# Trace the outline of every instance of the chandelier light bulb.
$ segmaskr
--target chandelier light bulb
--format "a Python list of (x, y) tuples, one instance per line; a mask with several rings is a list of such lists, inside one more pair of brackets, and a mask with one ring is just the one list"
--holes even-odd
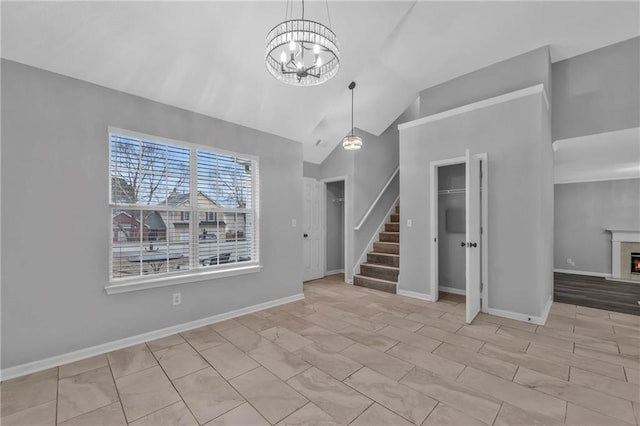
[(315, 55), (318, 55), (320, 52), (320, 46), (316, 44), (315, 43), (313, 50)]
[(322, 58), (320, 57), (318, 57), (316, 61), (316, 67), (318, 67), (318, 68), (322, 66)]
[(293, 40), (292, 39), (289, 43), (289, 49), (291, 52), (295, 51), (296, 47), (296, 42)]
[(282, 51), (281, 55), (280, 56), (281, 62), (284, 63), (287, 61), (287, 55), (285, 51)]
[(302, 64), (299, 60), (296, 64), (296, 66), (298, 69), (302, 69)]

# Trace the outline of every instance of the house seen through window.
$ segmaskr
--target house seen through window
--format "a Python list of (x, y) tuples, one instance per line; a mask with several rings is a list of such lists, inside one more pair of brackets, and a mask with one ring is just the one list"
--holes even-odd
[(189, 144), (117, 133), (110, 133), (110, 204), (112, 223), (112, 237), (110, 259), (112, 281), (164, 274), (187, 274), (191, 271), (224, 269), (258, 262), (257, 237), (257, 159)]

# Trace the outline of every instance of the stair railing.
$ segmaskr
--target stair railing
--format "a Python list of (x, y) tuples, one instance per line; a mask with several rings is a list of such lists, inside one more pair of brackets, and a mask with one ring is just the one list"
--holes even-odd
[(369, 216), (380, 199), (399, 171), (399, 165), (379, 193), (369, 208), (360, 221), (357, 226), (354, 227), (355, 231), (359, 231)]

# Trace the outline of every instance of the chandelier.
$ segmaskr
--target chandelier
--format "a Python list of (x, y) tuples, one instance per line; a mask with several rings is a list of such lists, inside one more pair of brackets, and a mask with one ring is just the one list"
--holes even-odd
[(337, 74), (340, 65), (338, 43), (336, 35), (330, 28), (317, 22), (304, 19), (304, 0), (302, 0), (302, 18), (286, 20), (274, 27), (267, 35), (265, 61), (267, 69), (275, 78), (287, 84), (298, 86), (310, 86), (324, 83)]
[(361, 138), (355, 135), (354, 128), (353, 120), (354, 102), (354, 94), (353, 90), (357, 84), (355, 82), (351, 82), (348, 87), (351, 91), (352, 98), (351, 107), (351, 122), (352, 126), (350, 135), (344, 137), (342, 141), (342, 145), (345, 150), (357, 150), (361, 148), (363, 143)]

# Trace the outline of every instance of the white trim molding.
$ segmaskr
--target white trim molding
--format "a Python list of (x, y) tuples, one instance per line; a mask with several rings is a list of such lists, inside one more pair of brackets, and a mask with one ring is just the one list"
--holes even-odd
[(429, 294), (411, 291), (398, 289), (397, 294), (401, 296), (409, 297), (421, 300), (432, 302), (434, 302), (433, 296), (429, 295)]
[(560, 273), (571, 274), (586, 276), (600, 277), (605, 278), (610, 278), (612, 274), (606, 273), (595, 272), (587, 271), (574, 270), (566, 269), (562, 269), (554, 268), (554, 272)]
[(448, 287), (440, 285), (438, 289), (440, 293), (441, 292), (444, 292), (459, 295), (466, 295), (466, 291), (465, 289), (461, 289), (450, 287)]
[(241, 267), (233, 266), (235, 267), (224, 269), (219, 269), (211, 271), (193, 272), (183, 275), (172, 275), (157, 277), (151, 279), (144, 277), (120, 283), (105, 285), (105, 290), (108, 295), (118, 294), (123, 293), (142, 290), (196, 282), (261, 272), (262, 265), (255, 264)]
[(468, 104), (455, 108), (397, 125), (399, 130), (403, 130), (422, 125), (423, 124), (440, 120), (472, 111), (496, 105), (502, 103), (536, 94), (542, 94), (547, 109), (549, 109), (549, 104), (545, 89), (543, 84), (539, 84), (533, 86), (490, 98)]
[(304, 293), (298, 294), (266, 302), (189, 322), (153, 331), (86, 348), (36, 361), (31, 362), (0, 370), (0, 380), (4, 381), (13, 378), (29, 374), (77, 361), (134, 345), (154, 340), (178, 333), (230, 319), (254, 312), (304, 299)]
[(550, 296), (544, 308), (541, 316), (533, 316), (516, 312), (509, 311), (498, 309), (488, 307), (485, 312), (492, 315), (510, 319), (512, 319), (530, 323), (540, 325), (544, 325), (547, 319), (551, 307), (553, 302), (553, 296)]

